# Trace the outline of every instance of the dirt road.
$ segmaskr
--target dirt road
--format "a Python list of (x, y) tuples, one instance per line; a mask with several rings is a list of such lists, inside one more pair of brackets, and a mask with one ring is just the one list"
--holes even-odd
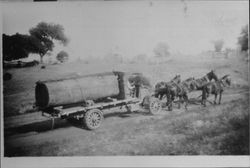
[(240, 88), (227, 90), (223, 96), (221, 105), (212, 105), (208, 103), (206, 108), (199, 105), (190, 105), (188, 111), (185, 111), (183, 107), (180, 109), (175, 108), (171, 111), (164, 110), (156, 115), (150, 115), (145, 111), (140, 111), (132, 113), (116, 113), (117, 109), (105, 116), (105, 120), (100, 128), (94, 131), (90, 131), (81, 128), (75, 123), (68, 124), (66, 123), (55, 129), (39, 132), (31, 132), (13, 135), (5, 137), (5, 156), (86, 156), (127, 155), (190, 155), (205, 154), (209, 155), (228, 154), (249, 154), (248, 145), (248, 130), (249, 126), (248, 119), (249, 119), (248, 106), (249, 98), (248, 89)]

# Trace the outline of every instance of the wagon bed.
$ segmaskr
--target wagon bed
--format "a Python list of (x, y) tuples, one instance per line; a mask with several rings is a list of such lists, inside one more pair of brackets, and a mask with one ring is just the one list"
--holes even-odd
[(119, 100), (115, 100), (110, 102), (104, 103), (97, 103), (91, 106), (86, 107), (80, 106), (73, 107), (69, 108), (63, 108), (65, 109), (58, 107), (59, 108), (54, 108), (59, 112), (55, 113), (54, 112), (54, 117), (67, 117), (73, 115), (82, 114), (80, 113), (85, 112), (92, 109), (98, 109), (102, 110), (114, 107), (123, 106), (127, 107), (128, 109), (130, 104), (135, 104), (140, 102), (141, 100), (137, 98), (129, 98), (131, 99)]

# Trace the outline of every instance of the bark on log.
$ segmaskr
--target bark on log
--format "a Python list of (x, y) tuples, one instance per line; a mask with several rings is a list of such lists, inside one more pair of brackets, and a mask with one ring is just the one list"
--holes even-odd
[(104, 73), (100, 74), (88, 75), (77, 77), (65, 79), (45, 81), (41, 82), (41, 81), (37, 82), (35, 90), (36, 101), (36, 105), (41, 108), (60, 106), (65, 105), (85, 102), (87, 100), (95, 100), (104, 98), (109, 97), (118, 97), (122, 98), (124, 94), (123, 75), (123, 73), (112, 72), (110, 73)]

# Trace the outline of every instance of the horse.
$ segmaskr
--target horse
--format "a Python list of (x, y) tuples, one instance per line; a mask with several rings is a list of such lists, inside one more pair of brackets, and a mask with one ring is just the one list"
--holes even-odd
[(174, 98), (179, 97), (178, 109), (179, 107), (180, 109), (180, 101), (183, 99), (185, 103), (185, 108), (187, 111), (188, 101), (188, 93), (194, 90), (196, 85), (195, 84), (195, 78), (193, 77), (191, 77), (187, 79), (178, 84), (176, 83), (171, 83), (168, 88), (167, 97), (168, 102), (167, 103), (169, 111), (172, 111), (172, 102), (176, 99)]
[(168, 90), (168, 86), (172, 84), (173, 83), (177, 83), (178, 85), (181, 81), (180, 75), (176, 75), (171, 81), (167, 82), (162, 81), (157, 83), (155, 86), (154, 96), (157, 98), (159, 98), (161, 101), (163, 97), (165, 95), (167, 95)]
[(209, 96), (209, 94), (213, 94), (215, 96), (214, 99), (214, 104), (217, 104), (216, 99), (217, 101), (217, 97), (219, 94), (219, 99), (218, 104), (221, 104), (221, 100), (223, 91), (224, 91), (224, 87), (229, 87), (231, 84), (231, 80), (230, 75), (226, 75), (224, 76), (217, 81), (207, 83), (204, 87), (202, 96), (203, 94), (204, 96), (202, 98), (203, 105), (206, 106), (206, 101)]
[(197, 90), (201, 90), (205, 84), (206, 84), (212, 80), (213, 79), (216, 81), (218, 81), (218, 77), (217, 76), (214, 72), (214, 70), (212, 70), (204, 76), (200, 78), (196, 79), (195, 78), (196, 86)]
[[(205, 99), (206, 94), (205, 94), (206, 92), (204, 91), (205, 87), (204, 86), (208, 83), (213, 80), (216, 81), (218, 81), (218, 77), (217, 76), (214, 72), (214, 70), (212, 70), (204, 76), (200, 78), (196, 79), (195, 78), (194, 84), (195, 82), (195, 89), (193, 90), (201, 90), (202, 92), (202, 100), (204, 99)], [(205, 103), (202, 101), (201, 104)]]

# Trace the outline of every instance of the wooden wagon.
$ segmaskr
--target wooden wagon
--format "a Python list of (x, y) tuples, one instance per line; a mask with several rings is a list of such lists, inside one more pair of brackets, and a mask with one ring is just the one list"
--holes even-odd
[(87, 75), (70, 78), (56, 80), (40, 81), (36, 83), (35, 95), (36, 99), (36, 105), (43, 113), (45, 115), (52, 117), (59, 117), (63, 119), (68, 118), (75, 118), (79, 120), (83, 120), (86, 127), (91, 130), (96, 129), (100, 126), (103, 120), (104, 110), (116, 107), (123, 107), (132, 112), (131, 105), (140, 105), (145, 108), (149, 109), (149, 112), (154, 114), (161, 110), (161, 105), (159, 101), (150, 95), (149, 83), (145, 85), (142, 81), (145, 77), (139, 73), (127, 73), (114, 71), (116, 72), (111, 72)]

